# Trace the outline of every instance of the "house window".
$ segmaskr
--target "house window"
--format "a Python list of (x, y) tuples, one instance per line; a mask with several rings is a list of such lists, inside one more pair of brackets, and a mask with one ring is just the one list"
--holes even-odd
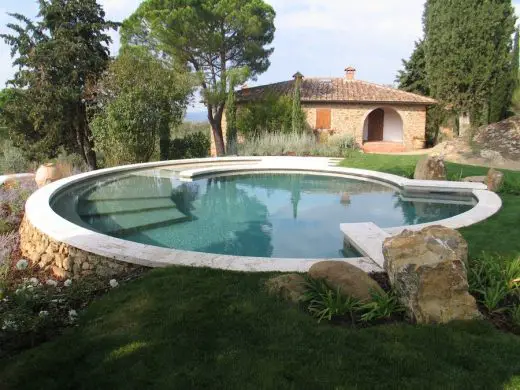
[(316, 129), (331, 129), (331, 109), (317, 109), (316, 114)]

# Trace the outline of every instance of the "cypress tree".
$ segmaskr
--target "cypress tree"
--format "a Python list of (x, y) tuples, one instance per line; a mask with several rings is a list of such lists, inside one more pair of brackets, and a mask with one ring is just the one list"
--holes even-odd
[(226, 150), (228, 155), (237, 155), (237, 120), (236, 115), (237, 111), (235, 94), (234, 89), (234, 83), (233, 78), (230, 82), (230, 86), (226, 102), (227, 140)]
[(424, 20), (426, 75), (431, 94), (443, 104), (450, 103), (458, 113), (469, 113), (472, 126), (477, 126), (489, 120), (490, 97), (498, 86), (504, 71), (511, 68), (511, 37), (514, 31), (515, 18), (511, 0), (450, 0), (428, 0), (425, 7)]
[(303, 132), (303, 119), (301, 105), (301, 85), (303, 76), (299, 71), (293, 76), (295, 80), (294, 85), (293, 101), (292, 112), (292, 129), (293, 133), (299, 134)]
[(430, 96), (430, 89), (427, 81), (426, 72), (425, 49), (424, 40), (415, 42), (414, 52), (413, 50), (409, 60), (402, 60), (403, 69), (398, 71), (398, 74), (395, 81), (398, 83), (398, 88), (408, 92), (417, 93), (427, 96)]

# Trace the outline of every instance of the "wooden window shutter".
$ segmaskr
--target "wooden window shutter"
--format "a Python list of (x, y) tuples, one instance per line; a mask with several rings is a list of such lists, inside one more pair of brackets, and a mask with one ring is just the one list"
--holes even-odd
[(316, 114), (316, 129), (331, 129), (331, 109), (317, 109)]

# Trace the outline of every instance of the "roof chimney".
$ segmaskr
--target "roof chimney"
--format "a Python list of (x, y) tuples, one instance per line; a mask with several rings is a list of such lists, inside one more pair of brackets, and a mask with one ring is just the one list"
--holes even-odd
[(355, 79), (355, 76), (356, 70), (354, 67), (350, 66), (346, 68), (345, 69), (345, 77), (347, 81), (350, 81)]
[(300, 71), (296, 72), (293, 76), (294, 79), (296, 80), (297, 79), (301, 79), (299, 80), (303, 79), (304, 76), (299, 72)]

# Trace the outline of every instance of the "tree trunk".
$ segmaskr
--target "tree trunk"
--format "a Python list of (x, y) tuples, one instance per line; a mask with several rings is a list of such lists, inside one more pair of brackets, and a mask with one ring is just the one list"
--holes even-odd
[(76, 139), (83, 158), (90, 170), (97, 170), (97, 157), (93, 148), (92, 134), (91, 134), (87, 119), (86, 110), (85, 106), (81, 105), (78, 110), (78, 118), (76, 132)]
[(223, 138), (222, 125), (222, 114), (217, 113), (217, 115), (213, 116), (212, 107), (208, 107), (208, 119), (210, 123), (215, 143), (216, 150), (217, 156), (225, 156), (225, 143)]
[(169, 159), (169, 150), (171, 142), (171, 138), (170, 131), (168, 124), (162, 124), (160, 131), (159, 138), (160, 160), (164, 161)]

